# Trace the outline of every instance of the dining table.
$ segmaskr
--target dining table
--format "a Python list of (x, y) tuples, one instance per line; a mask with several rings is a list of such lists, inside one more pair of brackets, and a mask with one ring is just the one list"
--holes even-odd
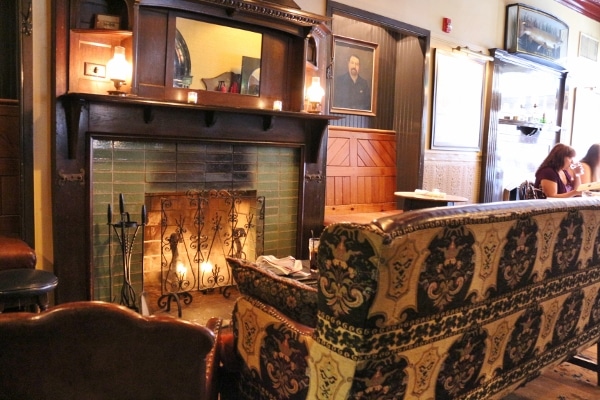
[(467, 198), (460, 196), (437, 192), (428, 192), (424, 191), (418, 192), (398, 191), (393, 193), (394, 195), (403, 199), (404, 200), (403, 211), (407, 211), (426, 208), (447, 206), (451, 206), (458, 202), (468, 202)]

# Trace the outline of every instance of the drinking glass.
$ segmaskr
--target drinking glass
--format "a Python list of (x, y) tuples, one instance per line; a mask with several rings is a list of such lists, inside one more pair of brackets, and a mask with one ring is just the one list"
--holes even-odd
[(318, 269), (317, 257), (320, 240), (319, 238), (309, 238), (309, 262), (310, 270), (313, 271), (317, 271)]

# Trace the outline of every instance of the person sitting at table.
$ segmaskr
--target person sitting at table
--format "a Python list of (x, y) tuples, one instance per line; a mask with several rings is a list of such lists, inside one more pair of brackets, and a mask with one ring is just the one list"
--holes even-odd
[[(573, 159), (576, 155), (575, 149), (565, 144), (559, 143), (553, 147), (548, 155), (540, 165), (535, 174), (536, 179), (534, 186), (542, 191), (546, 197), (561, 198), (568, 198), (582, 195), (583, 192), (575, 189), (581, 184), (581, 176), (584, 172), (581, 164), (574, 164)], [(571, 173), (575, 174), (572, 177)]]
[(596, 182), (600, 180), (600, 144), (592, 144), (589, 148), (586, 154), (580, 161), (583, 167), (583, 173), (580, 177), (581, 183), (585, 183)]

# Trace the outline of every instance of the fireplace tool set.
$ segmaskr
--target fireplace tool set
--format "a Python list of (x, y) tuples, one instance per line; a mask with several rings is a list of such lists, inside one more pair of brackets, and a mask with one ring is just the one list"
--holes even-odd
[[(123, 279), (120, 296), (120, 304), (139, 312), (137, 296), (132, 284), (131, 273), (131, 260), (134, 243), (139, 230), (142, 228), (142, 235), (143, 237), (143, 228), (147, 222), (146, 206), (142, 204), (141, 217), (141, 223), (131, 220), (129, 212), (125, 211), (124, 197), (122, 193), (119, 196), (119, 208), (120, 220), (113, 223), (113, 217), (111, 205), (109, 204), (107, 213), (109, 229), (109, 253), (110, 297), (114, 302), (113, 287), (113, 273), (111, 244), (114, 233), (119, 243), (122, 257)], [(144, 240), (142, 236), (142, 254)], [(143, 286), (143, 270), (142, 272), (142, 288)]]

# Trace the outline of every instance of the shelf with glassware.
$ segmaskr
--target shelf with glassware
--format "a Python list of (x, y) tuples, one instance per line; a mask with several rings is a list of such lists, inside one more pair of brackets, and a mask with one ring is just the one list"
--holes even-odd
[(528, 121), (516, 119), (512, 119), (501, 118), (497, 123), (504, 125), (511, 125), (515, 126), (525, 134), (530, 135), (536, 133), (541, 130), (546, 130), (550, 131), (557, 132), (562, 128), (554, 124), (540, 121)]

